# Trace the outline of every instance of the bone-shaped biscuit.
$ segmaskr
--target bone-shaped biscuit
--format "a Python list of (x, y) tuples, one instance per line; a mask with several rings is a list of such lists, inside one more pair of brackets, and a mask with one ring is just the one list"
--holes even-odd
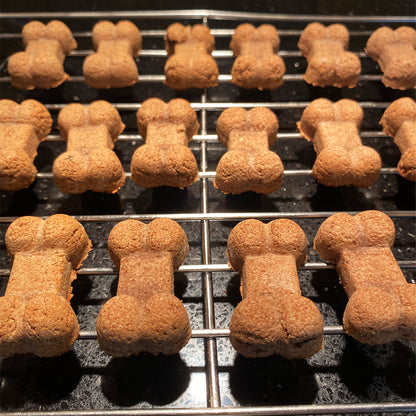
[(129, 86), (134, 84), (139, 81), (139, 76), (137, 67), (134, 57), (138, 55), (142, 46), (142, 38), (139, 29), (132, 22), (124, 20), (114, 24), (109, 21), (100, 21), (94, 26), (92, 34), (92, 40), (96, 53), (89, 56), (85, 59), (83, 66), (83, 73), (87, 84), (92, 87), (101, 89), (108, 88), (117, 88)]
[(53, 165), (53, 172), (55, 182), (63, 192), (76, 194), (91, 190), (97, 192), (103, 192), (114, 193), (123, 186), (125, 179), (125, 174), (120, 161), (112, 149), (116, 140), (125, 127), (116, 109), (109, 103), (105, 101), (96, 101), (87, 106), (76, 103), (70, 104), (60, 111), (58, 118), (58, 126), (62, 136), (67, 142), (67, 150), (56, 159)]
[(188, 341), (191, 334), (189, 319), (183, 304), (174, 295), (173, 273), (185, 259), (189, 248), (185, 233), (181, 227), (173, 220), (161, 218), (153, 221), (148, 225), (136, 220), (126, 220), (116, 225), (111, 232), (108, 241), (108, 247), (112, 260), (120, 270), (117, 295), (105, 303), (99, 314), (97, 322), (97, 332), (100, 348), (112, 356), (127, 356), (144, 351), (153, 353), (176, 354)]
[(165, 38), (166, 48), (169, 57), (165, 65), (165, 84), (171, 88), (178, 90), (193, 88), (204, 88), (216, 86), (219, 74), (217, 65), (211, 54), (215, 46), (215, 40), (208, 27), (200, 24), (192, 26), (185, 26), (180, 23), (173, 23), (167, 29)]
[(20, 105), (10, 100), (4, 99), (0, 101), (0, 189), (5, 190), (20, 190), (29, 186), (34, 180), (37, 171), (33, 163), (37, 153), (37, 149), (40, 142), (44, 140), (51, 129), (52, 121), (51, 115), (45, 107), (40, 103), (34, 100), (25, 100)]
[(253, 219), (240, 222), (230, 233), (227, 246), (227, 255), (231, 267), (241, 273), (241, 291), (243, 300), (238, 304), (232, 316), (230, 327), (230, 340), (235, 349), (246, 357), (264, 357), (276, 353), (288, 358), (307, 358), (321, 349), (323, 342), (323, 320), (321, 314), (315, 304), (307, 298), (302, 296), (296, 271), (306, 261), (307, 239), (301, 228), (295, 222), (285, 219), (279, 219), (266, 224)]
[(377, 61), (383, 73), (382, 81), (385, 86), (395, 89), (403, 90), (416, 88), (416, 32), (414, 28), (402, 26), (394, 30), (388, 27), (382, 27), (376, 30), (368, 39), (365, 51), (373, 60)]
[(362, 212), (354, 216), (344, 213), (337, 213), (325, 220), (317, 232), (314, 242), (314, 246), (323, 259), (335, 264), (342, 284), (349, 298), (344, 314), (343, 322), (346, 332), (361, 342), (369, 344), (384, 344), (401, 338), (406, 339), (416, 339), (416, 284), (408, 284), (391, 250), (395, 236), (394, 224), (388, 216), (379, 211), (370, 210)]
[(401, 153), (401, 158), (397, 166), (399, 174), (405, 178), (412, 181), (416, 181), (416, 103), (412, 98), (404, 97), (395, 101), (387, 108), (382, 117), (380, 123), (383, 127), (383, 131), (388, 135), (393, 137), (395, 142), (399, 148)]
[(367, 187), (373, 184), (379, 177), (381, 166), (381, 159), (378, 153), (370, 147), (362, 145), (359, 132), (363, 116), (363, 111), (357, 102), (347, 99), (342, 99), (335, 103), (323, 98), (313, 101), (304, 111), (301, 119), (297, 125), (302, 135), (308, 140), (312, 140), (317, 156), (313, 169), (313, 174), (319, 183), (328, 186), (346, 186)]
[(274, 26), (267, 24), (263, 24), (256, 28), (251, 24), (245, 23), (237, 27), (231, 40), (230, 47), (233, 52), (234, 56), (237, 56), (232, 67), (232, 83), (244, 88), (274, 89), (282, 85), (283, 81), (283, 76), (286, 70), (283, 60), (277, 54), (279, 50), (280, 40), (277, 30)]
[(268, 149), (277, 140), (278, 120), (274, 113), (266, 108), (258, 107), (247, 111), (242, 108), (235, 107), (224, 110), (218, 119), (217, 128), (218, 139), (227, 147), (227, 151), (221, 158), (218, 164), (213, 185), (225, 193), (237, 194), (248, 191), (267, 194), (281, 188), (283, 177), (283, 165), (278, 155)]
[(333, 24), (327, 27), (319, 23), (315, 22), (308, 25), (304, 30), (298, 42), (298, 46), (303, 55), (307, 57), (308, 62), (308, 66), (304, 76), (305, 81), (315, 86), (326, 87), (326, 86), (343, 87), (347, 87), (351, 88), (356, 86), (361, 72), (361, 64), (359, 58), (353, 53), (347, 50), (349, 42), (349, 34), (348, 30), (344, 25), (338, 24)]
[(137, 114), (137, 120), (139, 132), (146, 140), (146, 144), (138, 148), (133, 155), (131, 163), (131, 170), (132, 178), (139, 186), (148, 187), (167, 186), (183, 188), (195, 182), (198, 177), (198, 167), (194, 156), (187, 144), (200, 128), (195, 112), (191, 107), (188, 101), (181, 99), (173, 99), (168, 104), (157, 98), (150, 98), (143, 103)]
[(66, 56), (77, 47), (77, 43), (73, 37), (69, 28), (61, 21), (54, 20), (45, 25), (38, 21), (34, 21), (30, 22), (23, 27), (22, 34), (23, 42), (25, 46), (25, 51), (16, 53), (10, 57), (8, 65), (8, 71), (11, 78), (11, 82), (14, 87), (28, 90), (36, 88), (41, 88), (46, 89), (56, 87), (66, 81), (69, 77), (64, 70), (63, 63)]
[(55, 356), (65, 353), (72, 345), (78, 336), (79, 328), (76, 316), (69, 303), (72, 296), (72, 282), (76, 277), (75, 270), (87, 256), (91, 243), (82, 225), (70, 216), (58, 214), (43, 220), (36, 217), (20, 217), (9, 226), (5, 238), (7, 249), (13, 260), (13, 264), (5, 295), (0, 298), (0, 355), (5, 357), (18, 353), (32, 353), (38, 356), (47, 357)]

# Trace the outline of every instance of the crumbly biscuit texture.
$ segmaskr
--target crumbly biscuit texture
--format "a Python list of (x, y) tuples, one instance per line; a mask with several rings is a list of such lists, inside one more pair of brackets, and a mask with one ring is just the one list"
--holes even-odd
[(177, 98), (166, 103), (157, 98), (150, 98), (143, 103), (137, 114), (137, 120), (139, 132), (146, 140), (145, 145), (139, 147), (133, 155), (131, 163), (132, 179), (139, 185), (147, 188), (161, 186), (167, 186), (183, 188), (195, 182), (198, 177), (198, 168), (194, 155), (187, 145), (192, 138), (199, 130), (199, 125), (196, 114), (187, 100)]
[(257, 220), (251, 219), (239, 223), (230, 233), (227, 246), (227, 255), (230, 266), (241, 274), (241, 292), (243, 300), (237, 305), (232, 317), (230, 327), (230, 341), (237, 351), (247, 357), (265, 357), (275, 353), (290, 359), (309, 357), (321, 349), (323, 342), (323, 320), (320, 312), (313, 302), (301, 295), (297, 270), (306, 261), (307, 239), (301, 228), (293, 221), (281, 219), (265, 224)]
[(397, 166), (399, 174), (405, 178), (412, 181), (416, 181), (416, 103), (411, 97), (404, 97), (396, 100), (387, 108), (382, 117), (380, 123), (383, 127), (383, 131), (388, 135), (393, 137), (395, 142), (399, 148), (401, 153), (401, 157)]
[(20, 190), (26, 188), (34, 181), (37, 170), (33, 162), (37, 154), (38, 145), (44, 140), (51, 129), (52, 123), (52, 119), (48, 110), (39, 102), (31, 99), (23, 101), (20, 105), (12, 100), (4, 99), (0, 101), (0, 189), (9, 191)]
[(363, 116), (363, 112), (359, 104), (355, 101), (347, 99), (342, 99), (335, 103), (323, 98), (313, 101), (304, 111), (301, 119), (298, 123), (298, 129), (305, 138), (312, 141), (317, 155), (313, 168), (313, 175), (319, 183), (328, 186), (345, 186), (368, 187), (378, 180), (381, 168), (381, 157), (373, 148), (362, 145), (359, 132)]
[(56, 159), (53, 165), (54, 181), (63, 192), (75, 194), (87, 191), (114, 193), (123, 186), (125, 179), (125, 174), (120, 161), (113, 150), (114, 143), (125, 127), (116, 109), (109, 103), (105, 101), (96, 101), (87, 106), (76, 103), (70, 104), (60, 111), (58, 118), (58, 126), (62, 136), (67, 142), (67, 150)]
[(9, 60), (8, 69), (12, 84), (16, 88), (29, 90), (36, 88), (47, 89), (57, 87), (70, 77), (65, 73), (63, 63), (66, 55), (76, 48), (77, 44), (69, 28), (61, 21), (54, 20), (45, 25), (38, 21), (34, 21), (30, 22), (23, 27), (22, 34), (23, 42), (26, 48), (24, 52), (19, 52), (12, 55)]
[(283, 76), (286, 70), (283, 60), (277, 54), (279, 50), (280, 40), (278, 33), (275, 27), (269, 24), (265, 24), (261, 25), (257, 28), (248, 23), (243, 23), (237, 27), (231, 40), (230, 47), (236, 57), (232, 69), (232, 83), (244, 88), (273, 89), (281, 86), (283, 82)]
[(176, 354), (188, 341), (191, 334), (189, 319), (183, 304), (174, 295), (173, 273), (183, 262), (188, 252), (189, 248), (185, 233), (177, 223), (169, 219), (161, 218), (153, 221), (148, 225), (135, 220), (126, 220), (116, 225), (111, 232), (108, 241), (109, 252), (115, 264), (120, 270), (117, 295), (105, 303), (99, 314), (97, 322), (97, 333), (99, 346), (110, 355), (118, 357), (131, 355), (146, 351), (155, 354)]
[(366, 45), (365, 51), (373, 60), (377, 61), (383, 73), (382, 81), (385, 86), (395, 89), (403, 90), (416, 88), (416, 33), (415, 29), (407, 26), (401, 26), (394, 30), (388, 27), (380, 27), (369, 38)]
[(79, 326), (74, 312), (69, 302), (72, 296), (72, 282), (76, 277), (75, 271), (86, 257), (91, 246), (90, 240), (81, 224), (70, 216), (58, 214), (43, 220), (36, 217), (20, 217), (9, 226), (5, 238), (7, 249), (13, 261), (13, 265), (5, 295), (0, 298), (0, 356), (6, 357), (18, 353), (31, 353), (43, 357), (57, 356), (67, 352), (78, 336)]
[(182, 90), (190, 88), (204, 88), (216, 86), (219, 74), (217, 65), (211, 54), (215, 46), (215, 40), (208, 27), (200, 24), (192, 26), (185, 26), (180, 23), (173, 23), (167, 29), (165, 39), (166, 49), (169, 57), (165, 65), (165, 84), (171, 88), (178, 90)]
[(346, 332), (361, 342), (369, 344), (383, 344), (399, 339), (416, 339), (416, 285), (407, 282), (391, 251), (395, 236), (395, 229), (392, 220), (386, 215), (379, 211), (372, 210), (362, 212), (354, 216), (344, 213), (337, 213), (325, 220), (319, 229), (314, 241), (314, 246), (323, 259), (335, 264), (342, 284), (349, 298), (344, 314), (343, 322)]
[(213, 185), (225, 193), (239, 194), (243, 192), (252, 191), (267, 194), (281, 188), (283, 177), (283, 165), (278, 155), (269, 148), (277, 140), (278, 120), (274, 113), (270, 109), (259, 107), (247, 111), (238, 107), (226, 109), (220, 116), (217, 123), (217, 129), (218, 139), (227, 147), (227, 151), (221, 158), (218, 164)]
[(348, 29), (343, 24), (333, 24), (327, 27), (319, 23), (315, 22), (308, 25), (304, 30), (298, 42), (298, 46), (303, 55), (307, 57), (308, 62), (308, 66), (304, 76), (305, 81), (315, 86), (326, 87), (326, 86), (343, 87), (347, 87), (351, 88), (356, 86), (361, 72), (361, 64), (359, 58), (353, 53), (348, 51), (349, 37)]
[(124, 20), (114, 24), (109, 21), (100, 21), (93, 27), (92, 37), (94, 48), (96, 52), (85, 59), (83, 66), (83, 71), (86, 83), (94, 88), (100, 89), (117, 88), (130, 86), (138, 82), (139, 78), (138, 70), (134, 57), (138, 55), (142, 46), (142, 38), (139, 30), (136, 25), (129, 21)]

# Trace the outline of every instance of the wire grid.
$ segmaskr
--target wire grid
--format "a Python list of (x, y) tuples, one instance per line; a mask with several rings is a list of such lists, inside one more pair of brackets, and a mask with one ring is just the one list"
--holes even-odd
[[(206, 89), (200, 95), (198, 103), (195, 99), (191, 104), (200, 114), (201, 131), (193, 140), (199, 145), (200, 163), (199, 181), (201, 204), (199, 213), (103, 215), (72, 215), (82, 222), (117, 222), (130, 218), (148, 221), (162, 216), (182, 221), (199, 221), (201, 225), (201, 264), (180, 266), (179, 272), (202, 272), (204, 329), (193, 329), (192, 338), (204, 338), (205, 346), (207, 389), (207, 408), (108, 409), (96, 410), (42, 411), (42, 414), (77, 415), (132, 415), (153, 414), (157, 415), (186, 414), (248, 414), (252, 415), (287, 414), (335, 414), (403, 412), (416, 411), (416, 406), (414, 402), (386, 403), (355, 403), (327, 405), (253, 406), (224, 407), (221, 403), (221, 390), (218, 374), (217, 339), (228, 336), (230, 330), (216, 327), (214, 308), (214, 285), (212, 273), (231, 271), (227, 264), (212, 263), (211, 254), (210, 222), (220, 220), (239, 220), (254, 218), (266, 220), (280, 218), (303, 219), (323, 219), (333, 214), (333, 211), (299, 212), (209, 212), (209, 184), (216, 172), (208, 170), (208, 144), (217, 143), (217, 135), (208, 133), (207, 118), (209, 111), (217, 111), (233, 106), (249, 108), (256, 106), (265, 106), (274, 110), (306, 107), (310, 102), (264, 102), (242, 101), (222, 103), (209, 102)], [(133, 17), (147, 19), (194, 19), (210, 26), (221, 20), (282, 22), (286, 21), (309, 22), (314, 21), (333, 22), (415, 23), (415, 18), (391, 16), (386, 17), (318, 16), (282, 15), (194, 10), (196, 11), (136, 12), (47, 13), (5, 14), (0, 16), (7, 19), (19, 17), (23, 19), (44, 18), (65, 18), (69, 19), (96, 18), (116, 18)], [(85, 267), (79, 270), (78, 275), (106, 275), (117, 274), (117, 269), (105, 267)], [(393, 218), (414, 218), (416, 213), (412, 210), (384, 211)], [(309, 262), (302, 269), (307, 270), (331, 270), (334, 266), (321, 262)], [(140, 75), (140, 83), (154, 83), (163, 82), (165, 76), (156, 74)], [(385, 109), (390, 102), (360, 101), (362, 108)], [(311, 169), (285, 169), (285, 176), (311, 176)], [(341, 325), (325, 325), (324, 335), (334, 335), (345, 334)], [(139, 103), (112, 103), (120, 111), (138, 111)], [(163, 50), (143, 50), (139, 57), (162, 57), (166, 55)], [(361, 132), (361, 138), (385, 138), (384, 134), (377, 130)], [(364, 74), (359, 77), (361, 82), (379, 82), (381, 74)], [(234, 30), (212, 28), (211, 32), (217, 37), (230, 37)], [(141, 30), (143, 37), (163, 37), (165, 30)], [(81, 331), (79, 340), (96, 340), (96, 331)], [(285, 74), (284, 83), (302, 81), (302, 74)], [(119, 141), (139, 141), (143, 139), (137, 134), (125, 134), (120, 136)], [(287, 29), (278, 31), (281, 36), (299, 36), (303, 30)], [(415, 260), (402, 260), (398, 262), (403, 269), (415, 269)], [(218, 50), (213, 53), (215, 58), (232, 57), (231, 50)], [(278, 133), (279, 138), (300, 139), (299, 133), (293, 132)], [(300, 57), (299, 51), (282, 51), (278, 54), (283, 57)], [(0, 41), (21, 37), (19, 33), (2, 33)], [(45, 106), (51, 111), (58, 111), (67, 104), (50, 103)], [(89, 55), (92, 51), (83, 49), (72, 52), (71, 56), (80, 57)], [(382, 175), (398, 175), (395, 167), (383, 167)], [(218, 84), (228, 84), (231, 80), (231, 75), (221, 73)], [(51, 172), (41, 172), (36, 175), (38, 180), (53, 178)], [(351, 35), (370, 35), (372, 30), (350, 31)], [(8, 225), (16, 216), (2, 216), (0, 222)], [(91, 37), (91, 31), (74, 32), (74, 36)], [(59, 134), (49, 134), (47, 141), (60, 141)], [(83, 76), (71, 76), (70, 82), (84, 82)], [(6, 76), (0, 76), (0, 85), (8, 84), (11, 80)], [(4, 267), (0, 272), (0, 276), (7, 276), (11, 271)], [(30, 411), (17, 414), (39, 415), (39, 412)], [(357, 52), (361, 59), (367, 56), (362, 52)], [(3, 61), (0, 67), (4, 69), (7, 62)]]

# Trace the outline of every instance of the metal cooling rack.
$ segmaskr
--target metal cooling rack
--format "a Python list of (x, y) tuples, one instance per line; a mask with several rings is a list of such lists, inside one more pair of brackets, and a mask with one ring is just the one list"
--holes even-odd
[[(211, 201), (217, 198), (212, 182), (215, 172), (210, 166), (210, 155), (222, 155), (225, 150), (220, 146), (210, 119), (226, 108), (233, 106), (247, 107), (265, 106), (279, 112), (300, 112), (311, 102), (297, 99), (287, 101), (277, 94), (251, 95), (225, 93), (227, 100), (214, 100), (208, 90), (185, 96), (198, 113), (201, 126), (200, 134), (194, 137), (191, 148), (199, 158), (199, 180), (193, 186), (198, 188), (200, 203), (198, 212), (162, 212), (138, 213), (130, 211), (102, 215), (79, 213), (72, 215), (83, 223), (115, 223), (130, 218), (148, 221), (160, 217), (169, 217), (182, 223), (197, 222), (200, 227), (200, 261), (196, 264), (185, 264), (178, 269), (180, 273), (201, 273), (203, 328), (193, 328), (192, 338), (203, 339), (207, 397), (206, 406), (123, 408), (48, 410), (47, 406), (37, 410), (4, 412), (8, 415), (58, 415), (62, 416), (89, 415), (200, 415), (207, 414), (222, 415), (367, 414), (416, 412), (416, 404), (413, 400), (366, 402), (266, 405), (224, 404), (221, 383), (219, 376), (218, 341), (229, 337), (229, 329), (217, 327), (215, 311), (216, 302), (214, 273), (230, 274), (231, 270), (227, 263), (213, 261), (213, 223), (230, 222), (234, 225), (240, 220), (251, 218), (266, 220), (285, 218), (310, 223), (315, 233), (318, 224), (337, 210), (264, 210), (219, 210), (212, 207)], [(143, 23), (147, 28), (141, 30), (144, 41), (162, 40), (168, 22), (176, 21), (208, 24), (217, 41), (223, 39), (227, 45), (234, 29), (240, 22), (249, 21), (254, 23), (269, 22), (275, 24), (284, 45), (287, 38), (297, 39), (308, 22), (314, 21), (343, 23), (349, 26), (351, 37), (366, 38), (380, 25), (415, 24), (416, 18), (405, 16), (355, 16), (287, 15), (214, 11), (206, 10), (181, 11), (22, 13), (4, 13), (0, 15), (0, 21), (8, 23), (5, 33), (0, 33), (0, 41), (3, 46), (20, 38), (20, 30), (25, 22), (35, 19), (49, 20), (55, 18), (64, 20), (70, 27), (77, 26), (73, 32), (78, 41), (90, 41), (92, 24), (83, 22), (126, 18), (135, 22), (140, 29)], [(147, 85), (152, 92), (159, 92), (153, 86), (164, 82), (163, 65), (166, 54), (159, 41), (156, 47), (142, 50), (139, 57), (140, 86)], [(100, 97), (109, 101), (118, 109), (129, 131), (121, 135), (116, 145), (116, 150), (123, 145), (142, 144), (142, 137), (135, 132), (134, 123), (127, 123), (128, 113), (135, 113), (143, 100), (151, 96), (143, 96), (138, 101), (131, 97), (124, 101), (110, 90)], [(0, 65), (1, 98), (19, 99), (30, 98), (42, 99), (25, 92), (18, 92), (12, 88), (6, 71), (7, 55)], [(404, 222), (407, 234), (411, 233), (413, 223), (416, 216), (412, 203), (406, 203), (404, 209), (381, 209), (395, 220)], [(381, 114), (395, 97), (394, 92), (385, 97), (382, 93), (378, 100), (358, 99), (363, 109)], [(363, 51), (351, 49), (369, 66), (373, 65), (376, 73), (362, 73), (359, 84), (377, 84), (378, 89), (383, 90), (380, 74)], [(373, 121), (371, 128), (364, 128), (360, 137), (377, 147), (377, 141), (382, 140), (383, 144), (389, 140)], [(400, 258), (399, 263), (409, 281), (415, 283), (413, 272), (416, 267), (413, 252), (410, 248)], [(59, 103), (43, 94), (45, 105), (54, 116), (69, 102), (77, 100), (78, 91), (75, 87), (71, 95)], [(97, 276), (117, 275), (116, 268), (99, 265), (91, 267), (85, 266), (78, 271), (78, 275)], [(313, 181), (310, 168), (296, 167), (292, 169), (285, 166), (285, 179)], [(307, 272), (333, 270), (333, 266), (322, 262), (314, 255), (300, 270)], [(295, 91), (302, 82), (302, 71), (291, 73), (292, 66), (288, 65), (284, 79), (285, 85)], [(402, 181), (393, 165), (383, 165), (381, 173), (388, 183), (398, 181), (408, 190), (412, 187)], [(303, 143), (304, 139), (291, 127), (279, 131), (278, 138), (289, 143)], [(161, 59), (160, 73), (141, 73), (141, 66), (148, 59)], [(345, 337), (342, 325), (325, 324), (324, 333), (327, 337), (336, 336)], [(212, 55), (218, 60), (227, 60), (230, 69), (232, 54), (229, 49), (219, 47)], [(279, 55), (286, 59), (304, 60), (292, 43), (292, 48), (281, 50)], [(2, 231), (20, 214), (13, 215), (13, 210), (7, 209), (0, 219)], [(89, 55), (92, 51), (81, 46), (68, 57), (66, 62)], [(229, 88), (231, 79), (230, 71), (220, 71), (219, 88)], [(77, 344), (97, 339), (94, 330), (82, 330)], [(87, 89), (82, 76), (69, 71), (72, 78), (66, 83)], [(47, 146), (62, 145), (60, 136), (53, 131), (43, 145)], [(47, 169), (37, 174), (37, 182), (52, 181), (52, 172)], [(0, 281), (4, 286), (11, 269), (4, 260), (6, 267), (0, 268)], [(337, 96), (339, 90), (319, 90), (319, 96)], [(387, 145), (387, 153), (397, 159), (397, 152), (392, 145)], [(358, 203), (356, 208), (345, 210), (352, 213), (361, 211)], [(3, 203), (11, 196), (3, 192), (1, 196)], [(6, 258), (3, 233), (2, 247), (4, 255), (2, 261)], [(35, 210), (35, 215), (46, 216), (44, 212)], [(357, 89), (364, 92), (365, 87), (361, 85)], [(309, 245), (314, 235), (308, 235)], [(241, 198), (242, 209), (246, 201)], [(265, 199), (259, 199), (260, 206)], [(130, 173), (126, 172), (129, 181)]]

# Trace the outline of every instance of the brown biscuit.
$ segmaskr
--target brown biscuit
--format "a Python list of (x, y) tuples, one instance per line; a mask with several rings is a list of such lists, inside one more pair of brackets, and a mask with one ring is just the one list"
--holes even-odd
[(323, 259), (335, 264), (342, 284), (349, 298), (344, 314), (343, 322), (346, 332), (361, 342), (369, 344), (383, 344), (399, 339), (416, 339), (416, 284), (408, 284), (391, 250), (395, 236), (394, 224), (388, 216), (379, 211), (370, 210), (362, 212), (354, 216), (344, 213), (337, 213), (325, 220), (319, 229), (314, 241), (314, 246)]
[(77, 43), (73, 37), (69, 28), (61, 21), (54, 20), (45, 25), (38, 21), (34, 21), (30, 22), (23, 27), (22, 33), (23, 43), (25, 47), (25, 51), (16, 53), (10, 57), (8, 65), (8, 71), (11, 78), (11, 82), (14, 87), (28, 90), (36, 88), (40, 88), (47, 89), (56, 87), (65, 81), (70, 77), (64, 71), (63, 63), (66, 56), (77, 47)]
[(273, 112), (266, 108), (258, 107), (247, 111), (242, 108), (235, 107), (224, 110), (218, 119), (217, 126), (218, 139), (229, 149), (221, 158), (217, 166), (214, 186), (218, 188), (225, 193), (239, 194), (243, 192), (252, 191), (267, 194), (281, 188), (283, 177), (283, 165), (278, 155), (268, 149), (277, 140), (278, 122), (277, 118)]
[(323, 98), (314, 100), (304, 111), (301, 120), (297, 124), (299, 130), (306, 139), (312, 141), (317, 155), (313, 170), (313, 175), (319, 183), (328, 186), (346, 186), (367, 187), (375, 183), (379, 176), (381, 167), (381, 159), (378, 153), (370, 147), (362, 145), (359, 133), (363, 116), (363, 111), (357, 102), (347, 99), (342, 99), (335, 103)]
[(416, 181), (416, 102), (411, 98), (405, 97), (396, 100), (387, 108), (380, 122), (385, 133), (393, 137), (395, 142), (399, 148), (401, 153), (401, 158), (397, 166), (399, 174), (405, 178), (412, 181)]
[(101, 89), (126, 87), (134, 84), (139, 81), (139, 76), (137, 67), (134, 57), (138, 55), (142, 46), (142, 38), (139, 29), (132, 22), (124, 20), (114, 24), (109, 21), (100, 21), (93, 27), (92, 37), (95, 53), (86, 58), (83, 65), (83, 73), (87, 84), (91, 87)]
[(110, 355), (118, 357), (131, 355), (146, 351), (153, 353), (174, 354), (180, 351), (190, 338), (191, 330), (188, 316), (184, 307), (180, 300), (174, 296), (173, 272), (182, 264), (189, 250), (187, 239), (183, 230), (174, 220), (159, 218), (147, 225), (136, 220), (126, 220), (116, 225), (111, 232), (108, 241), (108, 249), (115, 265), (120, 269), (117, 295), (105, 303), (99, 314), (97, 322), (97, 334), (100, 347)]
[(244, 88), (273, 89), (280, 87), (283, 83), (283, 78), (286, 68), (282, 58), (277, 55), (280, 44), (280, 39), (277, 31), (274, 26), (267, 24), (263, 24), (256, 28), (251, 24), (245, 23), (237, 27), (231, 40), (230, 47), (233, 52), (234, 56), (237, 56), (232, 67), (232, 83)]
[(63, 192), (76, 194), (91, 190), (97, 192), (103, 192), (114, 193), (123, 186), (125, 179), (125, 174), (120, 161), (112, 149), (116, 140), (125, 127), (116, 109), (109, 103), (105, 101), (96, 101), (87, 106), (76, 103), (70, 104), (60, 111), (58, 118), (58, 126), (62, 136), (67, 142), (67, 150), (56, 159), (53, 165), (54, 181)]
[(414, 28), (402, 26), (394, 30), (388, 27), (381, 27), (372, 34), (368, 40), (365, 51), (373, 60), (377, 61), (383, 73), (382, 81), (385, 86), (395, 89), (403, 90), (416, 88), (416, 32)]
[(315, 22), (308, 25), (304, 30), (298, 42), (298, 47), (304, 56), (306, 56), (308, 61), (308, 66), (304, 76), (305, 81), (315, 86), (325, 87), (328, 86), (353, 88), (357, 85), (361, 69), (361, 64), (359, 58), (353, 53), (347, 50), (349, 42), (349, 33), (347, 28), (341, 24), (333, 24), (327, 27), (319, 23)]
[(307, 241), (304, 232), (295, 222), (285, 219), (274, 220), (266, 225), (257, 220), (249, 219), (238, 224), (230, 233), (227, 246), (227, 255), (231, 267), (241, 273), (241, 293), (243, 299), (237, 306), (232, 317), (230, 327), (230, 341), (237, 351), (247, 357), (265, 357), (275, 353), (290, 359), (309, 357), (321, 349), (323, 342), (323, 320), (321, 314), (315, 304), (307, 298), (302, 296), (296, 271), (306, 260)]
[(18, 353), (31, 353), (43, 357), (50, 357), (60, 355), (68, 351), (78, 336), (79, 330), (77, 319), (69, 301), (72, 296), (72, 281), (76, 279), (75, 269), (79, 267), (90, 249), (91, 243), (82, 225), (71, 217), (58, 213), (45, 220), (35, 217), (20, 217), (9, 226), (5, 236), (6, 245), (13, 264), (5, 295), (0, 298), (0, 356), (6, 357)]
[(131, 163), (131, 169), (132, 179), (140, 186), (146, 187), (169, 186), (183, 188), (195, 182), (198, 177), (198, 169), (196, 160), (192, 152), (187, 146), (188, 142), (192, 140), (193, 135), (200, 129), (195, 112), (187, 101), (179, 98), (166, 103), (157, 98), (152, 98), (143, 102), (137, 114), (137, 120), (139, 132), (146, 140), (146, 144), (138, 148), (133, 155)]
[(44, 140), (51, 129), (52, 123), (52, 119), (50, 114), (46, 108), (40, 103), (34, 100), (25, 100), (20, 105), (10, 100), (4, 99), (0, 101), (0, 189), (5, 190), (20, 190), (29, 186), (35, 180), (36, 169), (33, 162), (37, 154), (38, 145)]
[(165, 84), (169, 87), (177, 90), (181, 90), (191, 88), (204, 88), (216, 86), (219, 74), (217, 65), (211, 54), (215, 46), (215, 40), (208, 27), (200, 24), (192, 26), (185, 26), (180, 23), (173, 23), (167, 28), (167, 32), (165, 38), (166, 49), (169, 57), (165, 65)]

